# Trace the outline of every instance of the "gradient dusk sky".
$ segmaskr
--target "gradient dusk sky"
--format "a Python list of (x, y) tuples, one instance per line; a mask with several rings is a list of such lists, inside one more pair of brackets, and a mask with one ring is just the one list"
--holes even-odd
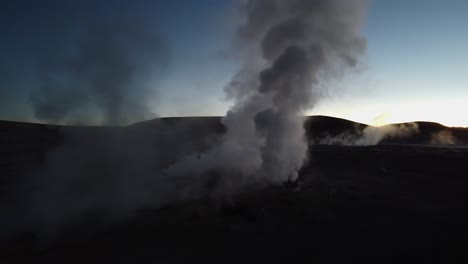
[[(81, 22), (91, 18), (95, 21), (111, 20), (116, 10), (124, 10), (145, 18), (164, 43), (164, 71), (159, 73), (152, 86), (157, 92), (151, 102), (151, 110), (161, 116), (191, 116), (224, 115), (231, 103), (225, 99), (224, 88), (238, 68), (238, 61), (231, 55), (232, 42), (236, 27), (236, 16), (233, 1), (223, 0), (193, 0), (153, 1), (145, 0), (133, 1), (127, 0), (107, 1), (11, 0), (0, 3), (0, 119), (21, 121), (42, 122), (35, 118), (30, 99), (39, 86), (37, 72), (41, 61), (73, 47)], [(363, 32), (367, 39), (368, 49), (357, 69), (327, 84), (328, 88), (314, 109), (309, 110), (307, 114), (318, 114), (334, 116), (377, 125), (393, 122), (420, 121), (433, 121), (452, 126), (468, 126), (468, 0), (375, 0), (370, 2), (368, 14)]]

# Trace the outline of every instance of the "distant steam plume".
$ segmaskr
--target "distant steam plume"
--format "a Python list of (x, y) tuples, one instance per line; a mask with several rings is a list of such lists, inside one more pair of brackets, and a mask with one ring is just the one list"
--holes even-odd
[(419, 133), (419, 125), (416, 123), (405, 123), (401, 124), (392, 124), (378, 127), (374, 126), (368, 126), (363, 129), (356, 127), (354, 129), (332, 136), (327, 136), (318, 139), (314, 139), (315, 144), (333, 145), (356, 146), (370, 146), (379, 144), (383, 140), (390, 138), (395, 139), (401, 139), (408, 138), (418, 133)]
[(376, 127), (370, 126), (366, 128), (362, 131), (362, 135), (351, 145), (375, 145), (377, 144), (387, 137), (394, 138), (406, 138), (418, 133), (419, 131), (419, 127), (417, 123), (405, 123), (407, 124), (402, 124), (388, 125), (380, 127)]
[(50, 57), (44, 58), (39, 70), (40, 88), (30, 97), (36, 118), (43, 121), (55, 123), (77, 124), (81, 123), (92, 124), (125, 124), (143, 119), (155, 117), (149, 108), (148, 103), (154, 98), (155, 92), (152, 81), (156, 80), (166, 68), (168, 61), (168, 49), (163, 40), (152, 30), (150, 21), (145, 18), (138, 18), (126, 13), (120, 13), (108, 21), (103, 17), (99, 17), (99, 22), (86, 20), (78, 23), (78, 33), (70, 47), (63, 47), (68, 42), (62, 39), (63, 45), (58, 44), (60, 50)]
[(230, 176), (245, 179), (228, 182), (245, 182), (260, 177), (272, 182), (281, 182), (295, 176), (307, 159), (307, 144), (305, 139), (302, 112), (310, 108), (315, 100), (314, 91), (322, 79), (333, 77), (335, 70), (355, 66), (361, 53), (365, 52), (366, 42), (361, 33), (368, 1), (360, 0), (347, 1), (335, 0), (293, 0), (289, 1), (271, 0), (246, 1), (241, 8), (246, 17), (239, 29), (237, 38), (238, 48), (243, 50), (244, 65), (226, 88), (228, 95), (234, 99), (235, 103), (222, 121), (228, 129), (223, 142), (198, 158), (193, 157), (180, 161), (167, 171), (176, 175), (184, 175), (190, 172), (202, 173), (208, 170), (218, 171), (226, 177)]
[(431, 144), (435, 144), (452, 145), (456, 144), (457, 140), (456, 138), (451, 131), (447, 130), (443, 130), (432, 134), (431, 137)]
[(372, 120), (371, 125), (366, 127), (361, 131), (356, 128), (355, 135), (356, 133), (356, 138), (350, 142), (343, 142), (343, 145), (359, 145), (361, 146), (376, 145), (386, 138), (406, 138), (411, 136), (419, 132), (419, 125), (416, 123), (394, 124), (389, 124), (388, 119), (391, 118), (391, 113), (382, 113)]

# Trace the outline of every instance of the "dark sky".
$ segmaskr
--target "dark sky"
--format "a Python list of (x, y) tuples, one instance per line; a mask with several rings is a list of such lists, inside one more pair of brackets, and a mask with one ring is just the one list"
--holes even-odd
[[(168, 116), (181, 115), (223, 115), (230, 105), (224, 98), (223, 88), (237, 69), (237, 62), (226, 54), (230, 47), (236, 21), (232, 1), (222, 0), (128, 1), (19, 0), (15, 1), (2, 1), (0, 9), (0, 119), (57, 123), (77, 122), (100, 123), (110, 118), (120, 123), (136, 121), (158, 115)], [(468, 125), (468, 74), (468, 33), (468, 2), (462, 0), (440, 1), (432, 0), (396, 1), (376, 0), (371, 3), (364, 33), (368, 39), (368, 50), (359, 71), (331, 84), (338, 87), (339, 94), (332, 94), (309, 113), (333, 115), (368, 123), (378, 116), (386, 116), (389, 122), (420, 120), (433, 120), (449, 125)], [(124, 40), (125, 46), (115, 46), (114, 39)], [(126, 55), (115, 61), (113, 55), (120, 54), (123, 49)], [(134, 37), (131, 32), (140, 32)]]

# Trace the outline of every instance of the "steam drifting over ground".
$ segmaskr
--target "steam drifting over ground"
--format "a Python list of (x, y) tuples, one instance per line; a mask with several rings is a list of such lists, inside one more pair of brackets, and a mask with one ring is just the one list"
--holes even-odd
[[(373, 126), (369, 126), (363, 129), (356, 128), (351, 131), (347, 131), (334, 136), (328, 136), (321, 139), (315, 142), (316, 144), (333, 145), (356, 146), (369, 146), (376, 145), (386, 138), (388, 137), (393, 138), (407, 138), (419, 132), (419, 127), (417, 123), (406, 123), (404, 124), (394, 124), (378, 127)], [(440, 134), (440, 132), (437, 136), (435, 135), (432, 143), (438, 143), (435, 139), (445, 140), (446, 136), (445, 134)]]

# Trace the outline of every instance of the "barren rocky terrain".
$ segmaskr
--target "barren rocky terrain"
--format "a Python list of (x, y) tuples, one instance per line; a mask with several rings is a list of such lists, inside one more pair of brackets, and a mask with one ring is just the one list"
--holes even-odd
[[(466, 207), (468, 200), (468, 165), (467, 130), (462, 128), (448, 128), (432, 123), (419, 123), (419, 132), (403, 137), (385, 137), (376, 146), (320, 145), (320, 139), (345, 133), (359, 134), (367, 126), (349, 121), (324, 117), (311, 117), (305, 124), (311, 142), (309, 164), (300, 172), (300, 182), (263, 188), (237, 195), (229, 202), (220, 202), (207, 199), (187, 201), (162, 207), (140, 210), (123, 221), (102, 224), (98, 218), (80, 222), (61, 231), (52, 241), (44, 242), (31, 233), (25, 233), (1, 243), (1, 263), (99, 263), (106, 262), (129, 263), (202, 263), (209, 261), (220, 263), (258, 262), (283, 263), (342, 263), (368, 260), (377, 263), (392, 263), (406, 261), (417, 263), (462, 263), (468, 260), (468, 235)], [(109, 134), (133, 138), (158, 138), (150, 142), (156, 146), (172, 146), (169, 135), (177, 130), (181, 133), (177, 140), (186, 142), (184, 149), (171, 149), (175, 156), (191, 151), (205, 149), (225, 131), (218, 117), (208, 118), (186, 118), (162, 119), (144, 122), (125, 127), (68, 127), (8, 122), (0, 122), (0, 173), (2, 206), (14, 204), (5, 193), (14, 188), (24, 176), (48, 160), (50, 151), (67, 143), (69, 131), (77, 132), (90, 138), (107, 138)], [(448, 131), (453, 135), (451, 144), (433, 142), (432, 135), (441, 131)], [(170, 165), (174, 158), (169, 154), (159, 166)]]

